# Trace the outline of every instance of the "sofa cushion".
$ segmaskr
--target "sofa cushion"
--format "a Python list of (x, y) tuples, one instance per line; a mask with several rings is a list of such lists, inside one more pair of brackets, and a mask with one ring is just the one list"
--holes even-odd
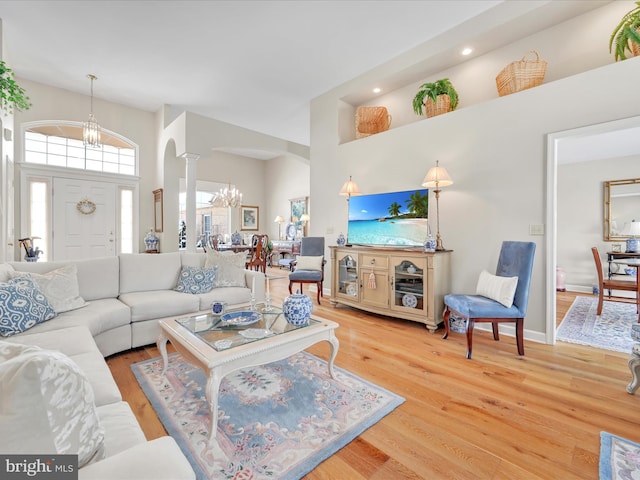
[(129, 306), (131, 313), (131, 322), (136, 322), (192, 313), (199, 310), (199, 299), (197, 295), (188, 295), (172, 290), (158, 290), (156, 291), (146, 291), (126, 293), (119, 297), (120, 301)]
[(105, 433), (105, 457), (110, 457), (122, 451), (124, 451), (134, 446), (145, 442), (146, 438), (128, 403), (123, 401), (97, 407), (97, 413)]
[(161, 290), (171, 290), (176, 287), (181, 268), (181, 258), (179, 253), (173, 252), (174, 253), (156, 254), (122, 254), (119, 256), (120, 260), (120, 294), (135, 292), (139, 292)]
[(33, 279), (27, 277), (12, 279), (0, 285), (0, 336), (11, 336), (25, 331), (39, 323), (52, 319), (56, 314), (44, 294), (38, 287)]
[(29, 276), (33, 279), (45, 295), (56, 313), (60, 313), (80, 308), (87, 305), (86, 301), (79, 295), (79, 289), (77, 275), (77, 267), (74, 263), (59, 268), (43, 274), (22, 272), (13, 272), (13, 278), (19, 278)]
[(245, 252), (234, 253), (229, 251), (225, 252), (220, 252), (213, 250), (206, 252), (205, 267), (217, 267), (217, 271), (216, 278), (214, 282), (214, 287), (239, 287), (246, 286), (244, 273), (247, 257)]
[(41, 452), (63, 454), (78, 454), (78, 467), (103, 457), (104, 451), (104, 433), (97, 414), (92, 389), (86, 377), (77, 365), (68, 357), (60, 352), (45, 350), (32, 346), (24, 346), (0, 341), (0, 382), (2, 386), (3, 398), (0, 414), (0, 429), (3, 433), (0, 439), (0, 450), (4, 453), (28, 453)]
[(217, 267), (206, 268), (202, 268), (187, 266), (182, 266), (180, 275), (175, 290), (182, 293), (197, 294), (209, 292), (213, 287), (214, 280), (216, 275)]

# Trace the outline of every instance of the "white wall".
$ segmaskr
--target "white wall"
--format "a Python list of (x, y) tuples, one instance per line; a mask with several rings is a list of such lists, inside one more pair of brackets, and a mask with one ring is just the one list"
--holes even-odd
[[(490, 99), (474, 104), (467, 104), (448, 114), (407, 124), (368, 138), (340, 144), (339, 111), (340, 99), (363, 84), (356, 79), (312, 101), (311, 148), (311, 195), (315, 202), (324, 206), (315, 216), (311, 234), (335, 233), (327, 236), (332, 244), (340, 230), (346, 231), (347, 219), (344, 198), (337, 195), (341, 185), (351, 174), (364, 193), (400, 190), (419, 187), (426, 172), (438, 159), (451, 175), (455, 184), (442, 190), (440, 201), (440, 225), (445, 247), (454, 250), (452, 258), (452, 292), (468, 293), (474, 291), (479, 272), (483, 269), (495, 270), (501, 241), (506, 240), (535, 241), (537, 247), (530, 301), (525, 327), (529, 338), (545, 339), (547, 302), (546, 266), (547, 256), (545, 236), (529, 236), (529, 226), (546, 223), (547, 160), (546, 136), (550, 133), (636, 115), (640, 94), (634, 86), (640, 73), (640, 58), (614, 64), (611, 56), (608, 65), (564, 78), (515, 94), (498, 98), (494, 85), (485, 78), (486, 89), (493, 89)], [(523, 52), (533, 48), (545, 51), (563, 50), (567, 56), (554, 60), (572, 62), (575, 68), (591, 68), (587, 53), (606, 47), (609, 36), (601, 32), (594, 40), (591, 25), (584, 19), (570, 21), (572, 28), (582, 28), (588, 31), (578, 55), (566, 46), (566, 38), (558, 38), (558, 28), (544, 36), (537, 33), (535, 42), (528, 38), (506, 48), (512, 58), (514, 47)], [(494, 72), (481, 66), (485, 62), (495, 64), (495, 57), (505, 58), (502, 48), (435, 76), (457, 78), (456, 87), (462, 98), (468, 89), (473, 90), (478, 79), (463, 73), (468, 70)], [(420, 59), (405, 55), (407, 65)], [(614, 83), (615, 92), (601, 87)], [(588, 19), (599, 20), (600, 16), (591, 14)]]

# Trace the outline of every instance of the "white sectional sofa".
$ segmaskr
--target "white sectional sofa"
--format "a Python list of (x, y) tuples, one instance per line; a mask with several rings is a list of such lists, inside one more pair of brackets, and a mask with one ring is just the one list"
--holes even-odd
[[(0, 283), (12, 275), (11, 271), (48, 275), (75, 264), (79, 301), (87, 305), (61, 313), (18, 334), (0, 337), (0, 386), (0, 452), (30, 454), (65, 453), (61, 451), (46, 451), (48, 434), (22, 410), (31, 411), (46, 408), (37, 403), (46, 395), (35, 394), (47, 381), (40, 380), (30, 387), (25, 387), (29, 375), (19, 373), (24, 366), (19, 359), (30, 358), (32, 362), (46, 361), (61, 353), (79, 368), (88, 381), (97, 418), (103, 433), (100, 451), (79, 470), (79, 478), (112, 480), (157, 479), (178, 480), (195, 478), (194, 473), (175, 441), (169, 436), (147, 442), (128, 404), (124, 402), (103, 357), (136, 347), (154, 343), (160, 332), (158, 320), (208, 311), (213, 300), (222, 300), (231, 305), (250, 301), (252, 287), (257, 301), (264, 300), (264, 273), (244, 270), (240, 273), (245, 285), (217, 286), (207, 293), (186, 293), (174, 290), (184, 267), (204, 268), (209, 261), (204, 253), (167, 253), (163, 254), (133, 254), (114, 257), (65, 262), (11, 262), (0, 265)], [(35, 395), (24, 395), (24, 388), (32, 388)], [(25, 350), (21, 357), (15, 352), (16, 348)], [(26, 397), (23, 401), (14, 397), (20, 394)]]

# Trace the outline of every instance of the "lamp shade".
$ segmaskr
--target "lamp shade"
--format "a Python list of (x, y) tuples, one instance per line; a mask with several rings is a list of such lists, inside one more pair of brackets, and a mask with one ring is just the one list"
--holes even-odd
[(345, 182), (341, 189), (339, 193), (341, 196), (345, 196), (349, 197), (352, 196), (361, 195), (361, 191), (356, 183), (352, 181), (352, 177), (350, 175), (349, 181)]
[(310, 220), (310, 216), (308, 214), (304, 214), (300, 217), (300, 221), (305, 222), (306, 222)]
[(444, 167), (439, 167), (439, 163), (436, 161), (436, 166), (431, 168), (427, 173), (423, 181), (422, 186), (430, 188), (439, 188), (449, 186), (453, 184), (453, 181)]
[(280, 215), (279, 215), (275, 217), (274, 222), (275, 223), (283, 223), (284, 221), (284, 217)]

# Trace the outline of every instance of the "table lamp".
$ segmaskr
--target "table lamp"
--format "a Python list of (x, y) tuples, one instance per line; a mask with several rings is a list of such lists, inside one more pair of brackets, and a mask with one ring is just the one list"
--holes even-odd
[(436, 166), (431, 168), (427, 173), (423, 181), (422, 186), (429, 188), (435, 188), (434, 192), (436, 201), (436, 218), (437, 226), (436, 247), (436, 251), (441, 251), (445, 250), (442, 243), (439, 227), (439, 195), (442, 187), (450, 186), (454, 183), (444, 167), (439, 167), (439, 163), (437, 160)]
[(275, 217), (274, 222), (274, 223), (278, 223), (278, 239), (280, 240), (282, 239), (281, 232), (281, 226), (284, 221), (284, 217), (280, 215), (279, 215)]

